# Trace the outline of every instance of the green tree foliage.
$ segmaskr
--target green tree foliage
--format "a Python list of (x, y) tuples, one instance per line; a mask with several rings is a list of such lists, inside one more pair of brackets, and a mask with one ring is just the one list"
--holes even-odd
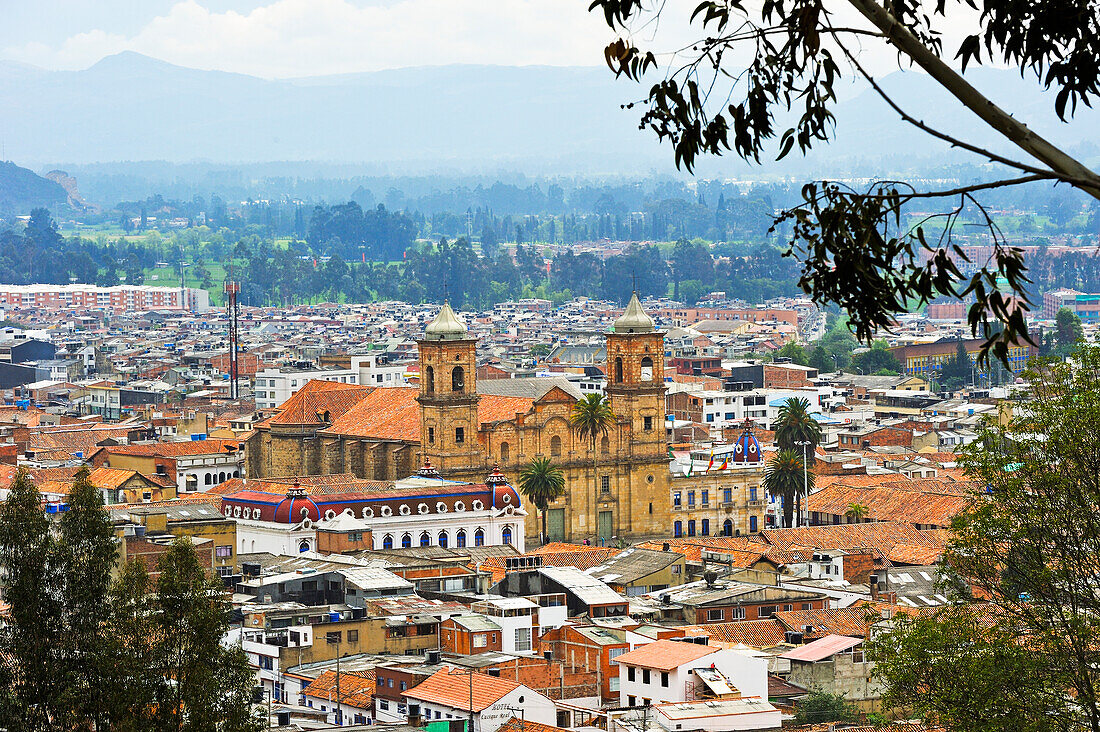
[(166, 732), (199, 732), (203, 730), (221, 730), (225, 732), (242, 732), (258, 729), (258, 720), (251, 711), (250, 700), (253, 677), (242, 650), (222, 646), (221, 640), (230, 625), (231, 609), (220, 583), (201, 566), (189, 539), (179, 539), (159, 558), (153, 605), (154, 666), (165, 681), (157, 689), (154, 728)]
[(795, 504), (806, 488), (812, 491), (815, 480), (814, 473), (806, 469), (801, 452), (790, 449), (781, 449), (766, 467), (762, 484), (768, 494), (783, 498), (783, 521), (785, 527), (792, 527)]
[(415, 230), (413, 222), (403, 213), (390, 213), (382, 203), (374, 209), (364, 211), (355, 201), (330, 207), (316, 206), (311, 217), (307, 242), (318, 252), (328, 255), (338, 255), (347, 261), (359, 261), (363, 252), (369, 260), (399, 260), (413, 241)]
[(0, 728), (17, 732), (89, 729), (166, 732), (200, 731), (255, 732), (261, 726), (250, 705), (253, 673), (242, 650), (220, 645), (229, 626), (231, 609), (221, 584), (202, 567), (189, 541), (179, 540), (160, 558), (155, 586), (140, 562), (127, 563), (112, 586), (111, 575), (117, 559), (112, 528), (98, 490), (88, 482), (87, 470), (79, 472), (70, 494), (68, 507), (54, 527), (46, 517), (39, 492), (23, 469), (17, 475), (0, 510), (0, 576), (10, 615), (0, 634)]
[(611, 408), (610, 400), (605, 394), (585, 394), (572, 408), (569, 418), (570, 428), (582, 439), (589, 440), (593, 462), (592, 474), (594, 494), (598, 492), (596, 464), (598, 460), (597, 441), (602, 437), (606, 436), (615, 424), (616, 418)]
[(1068, 353), (1084, 337), (1082, 324), (1078, 315), (1067, 307), (1061, 307), (1056, 314), (1056, 343), (1061, 353)]
[(0, 513), (0, 574), (3, 580), (3, 597), (10, 607), (10, 614), (0, 629), (0, 648), (13, 665), (3, 671), (10, 678), (0, 680), (1, 713), (0, 726), (9, 730), (34, 732), (51, 729), (51, 720), (65, 718), (64, 701), (68, 696), (69, 675), (64, 651), (65, 633), (59, 621), (64, 615), (65, 599), (59, 590), (60, 576), (56, 543), (42, 507), (42, 496), (24, 469), (20, 469), (12, 483)]
[(989, 605), (951, 604), (930, 616), (898, 620), (896, 630), (881, 637), (873, 651), (889, 701), (961, 731), (1100, 729), (1100, 670), (1094, 660), (1100, 643), (1100, 566), (1096, 561), (1096, 542), (1100, 532), (1100, 483), (1095, 460), (1100, 451), (1100, 349), (1082, 346), (1075, 354), (1080, 367), (1047, 361), (1024, 375), (1031, 387), (1004, 422), (988, 421), (981, 426), (977, 440), (966, 449), (960, 460), (975, 489), (972, 507), (952, 523), (953, 535), (945, 555), (949, 587), (959, 600), (984, 599)]
[(819, 691), (812, 691), (798, 702), (795, 714), (795, 721), (801, 725), (815, 725), (833, 722), (856, 722), (860, 721), (859, 709), (843, 696)]
[(776, 352), (776, 356), (782, 358), (788, 358), (792, 363), (805, 366), (809, 365), (809, 359), (802, 345), (792, 341), (787, 343)]
[[(792, 450), (802, 455), (804, 450), (811, 466), (815, 463), (814, 450), (821, 440), (821, 426), (810, 410), (810, 401), (804, 398), (789, 398), (780, 406), (774, 428), (776, 444), (783, 450)], [(810, 442), (809, 446), (799, 445), (798, 442)]]
[(690, 242), (686, 239), (681, 239), (674, 245), (670, 263), (674, 288), (673, 299), (680, 300), (680, 286), (682, 282), (693, 280), (703, 283), (714, 281), (714, 262), (708, 247), (700, 242)]
[(542, 515), (542, 535), (545, 541), (547, 535), (547, 519), (546, 512), (549, 504), (565, 494), (565, 479), (561, 469), (553, 464), (550, 458), (536, 458), (523, 468), (519, 476), (519, 485), (520, 491), (530, 504), (534, 505)]
[(824, 348), (818, 345), (810, 352), (807, 365), (817, 370), (821, 374), (838, 371), (838, 366), (832, 355)]
[(133, 558), (123, 565), (110, 593), (110, 616), (106, 635), (110, 665), (114, 672), (104, 679), (104, 697), (111, 716), (110, 727), (121, 732), (142, 732), (153, 729), (158, 689), (164, 681), (149, 671), (158, 668), (155, 653), (155, 619), (150, 607), (154, 587), (143, 560)]
[[(825, 1), (763, 3), (719, 2), (690, 3), (683, 9), (635, 0), (596, 0), (592, 3), (619, 37), (605, 47), (604, 58), (614, 74), (641, 83), (649, 70), (658, 77), (641, 104), (641, 125), (671, 145), (676, 164), (691, 170), (700, 156), (732, 153), (751, 163), (767, 155), (805, 154), (833, 139), (838, 84), (845, 72), (862, 79), (907, 124), (996, 168), (999, 179), (971, 181), (937, 190), (887, 180), (860, 187), (821, 180), (803, 186), (803, 201), (778, 215), (777, 226), (789, 226), (789, 254), (803, 262), (800, 286), (820, 303), (832, 302), (848, 310), (856, 335), (868, 342), (914, 301), (925, 303), (940, 295), (974, 299), (967, 318), (975, 335), (988, 339), (983, 348), (1007, 363), (1008, 348), (1027, 338), (1024, 308), (1015, 307), (1009, 296), (1027, 297), (1023, 251), (1007, 244), (990, 216), (985, 219), (995, 247), (990, 263), (964, 274), (965, 255), (951, 250), (952, 236), (965, 208), (983, 208), (977, 195), (991, 189), (1020, 186), (1037, 181), (1060, 182), (1100, 200), (1100, 174), (1026, 127), (1020, 119), (994, 103), (952, 66), (985, 63), (1006, 64), (1034, 77), (1050, 94), (1054, 112), (1065, 121), (1100, 93), (1100, 77), (1095, 68), (1100, 9), (1070, 0), (1044, 0), (1023, 5), (985, 0), (970, 5), (980, 11), (969, 16), (955, 14), (964, 2), (919, 3), (854, 0), (842, 4), (859, 22), (851, 22)], [(893, 100), (867, 69), (865, 58), (889, 50), (903, 67), (916, 67), (992, 130), (1011, 153), (998, 153), (928, 124), (910, 106), (920, 100)], [(636, 45), (638, 27), (659, 27), (655, 17), (665, 12), (686, 14), (700, 36), (687, 55), (674, 53), (668, 69), (658, 70), (658, 53)], [(907, 224), (907, 210), (916, 206), (935, 208), (936, 230)], [(946, 27), (963, 38), (956, 48), (944, 43)], [(660, 33), (645, 38), (655, 44)]]
[(892, 375), (900, 375), (904, 368), (898, 359), (889, 350), (885, 341), (879, 340), (873, 343), (871, 348), (866, 351), (856, 354), (852, 357), (850, 365), (846, 370), (863, 374)]
[(957, 390), (970, 381), (973, 376), (972, 368), (974, 364), (967, 351), (963, 340), (957, 343), (956, 353), (945, 361), (941, 366), (938, 373), (939, 378), (944, 388), (951, 391)]
[(109, 711), (101, 679), (111, 673), (110, 660), (103, 631), (110, 617), (110, 599), (111, 571), (116, 561), (114, 533), (99, 490), (90, 482), (88, 468), (82, 468), (76, 476), (68, 500), (69, 510), (61, 515), (57, 551), (65, 597), (61, 627), (66, 636), (62, 643), (66, 655), (65, 664), (69, 677), (65, 705), (74, 715), (73, 723), (86, 720), (99, 727), (107, 718)]

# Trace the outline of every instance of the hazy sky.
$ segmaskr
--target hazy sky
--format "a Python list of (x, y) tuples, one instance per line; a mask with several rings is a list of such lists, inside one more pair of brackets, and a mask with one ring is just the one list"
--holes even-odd
[(601, 17), (587, 12), (588, 0), (36, 0), (32, 2), (2, 0), (4, 22), (0, 24), (0, 57), (54, 69), (83, 69), (105, 56), (128, 49), (184, 66), (249, 73), (267, 78), (375, 70), (383, 68), (454, 63), (597, 65), (602, 62), (602, 48), (611, 36)]
[[(457, 63), (520, 65), (601, 65), (603, 46), (614, 37), (599, 15), (587, 12), (588, 0), (0, 0), (0, 57), (52, 69), (82, 69), (107, 56), (127, 49), (187, 67), (245, 73), (269, 78), (355, 72), (401, 67)], [(656, 33), (656, 50), (673, 51), (699, 36), (683, 24), (697, 0), (669, 0), (659, 27), (637, 28), (640, 45), (648, 48)], [(896, 56), (876, 47), (864, 60), (879, 71), (896, 67)], [(837, 2), (833, 11), (846, 25), (859, 23), (847, 2)], [(954, 47), (959, 11), (951, 9), (947, 47)]]

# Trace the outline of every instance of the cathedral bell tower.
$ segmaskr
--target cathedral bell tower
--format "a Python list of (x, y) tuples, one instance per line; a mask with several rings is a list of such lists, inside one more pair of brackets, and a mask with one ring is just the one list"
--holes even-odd
[(420, 388), (417, 400), (420, 405), (420, 440), (422, 457), (432, 463), (446, 478), (448, 473), (481, 466), (484, 460), (478, 441), (477, 407), (479, 398), (476, 392), (476, 339), (472, 337), (446, 300), (437, 317), (428, 325), (423, 339), (418, 341), (420, 372)]
[(605, 390), (609, 397), (612, 410), (618, 420), (630, 420), (630, 442), (626, 454), (636, 457), (667, 457), (667, 448), (665, 430), (665, 401), (663, 333), (656, 330), (654, 321), (644, 312), (635, 292), (623, 313), (613, 324), (612, 332), (607, 335), (607, 380)]

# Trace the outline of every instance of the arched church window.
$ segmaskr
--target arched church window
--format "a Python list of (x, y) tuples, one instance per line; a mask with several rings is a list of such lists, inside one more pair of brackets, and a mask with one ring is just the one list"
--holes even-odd
[(435, 392), (434, 375), (434, 370), (432, 366), (427, 366), (425, 370), (425, 389), (426, 393), (431, 394)]
[(510, 458), (510, 447), (508, 442), (502, 442), (499, 449), (500, 453), (500, 461), (503, 463), (507, 463)]
[(460, 366), (455, 366), (452, 371), (452, 392), (461, 393), (464, 391), (464, 369)]
[(610, 453), (610, 443), (609, 439), (606, 435), (601, 438), (600, 445), (600, 450), (602, 454), (606, 455)]
[(561, 447), (561, 438), (556, 435), (551, 437), (550, 446), (550, 451), (552, 456), (556, 457), (560, 457), (562, 448)]
[(646, 356), (641, 359), (641, 371), (640, 378), (644, 381), (652, 381), (654, 376), (653, 363), (652, 357)]
[(615, 360), (614, 369), (614, 378), (616, 383), (622, 383), (623, 379), (623, 363), (621, 357), (617, 357)]

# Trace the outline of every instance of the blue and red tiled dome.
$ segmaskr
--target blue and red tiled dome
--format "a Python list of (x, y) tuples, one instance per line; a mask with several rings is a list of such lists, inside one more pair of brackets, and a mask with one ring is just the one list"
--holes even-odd
[(507, 479), (499, 470), (499, 466), (494, 465), (493, 471), (486, 479), (485, 483), (493, 492), (493, 508), (501, 509), (509, 506), (518, 510), (520, 507), (520, 498), (518, 493), (512, 486), (508, 484)]
[(759, 443), (753, 433), (753, 423), (750, 419), (746, 419), (743, 425), (744, 430), (734, 443), (733, 462), (738, 463), (757, 463), (763, 461), (762, 451)]
[(307, 495), (305, 491), (297, 482), (287, 491), (286, 497), (277, 504), (274, 513), (274, 521), (289, 524), (296, 524), (306, 518), (316, 521), (321, 519), (321, 511), (317, 504)]

